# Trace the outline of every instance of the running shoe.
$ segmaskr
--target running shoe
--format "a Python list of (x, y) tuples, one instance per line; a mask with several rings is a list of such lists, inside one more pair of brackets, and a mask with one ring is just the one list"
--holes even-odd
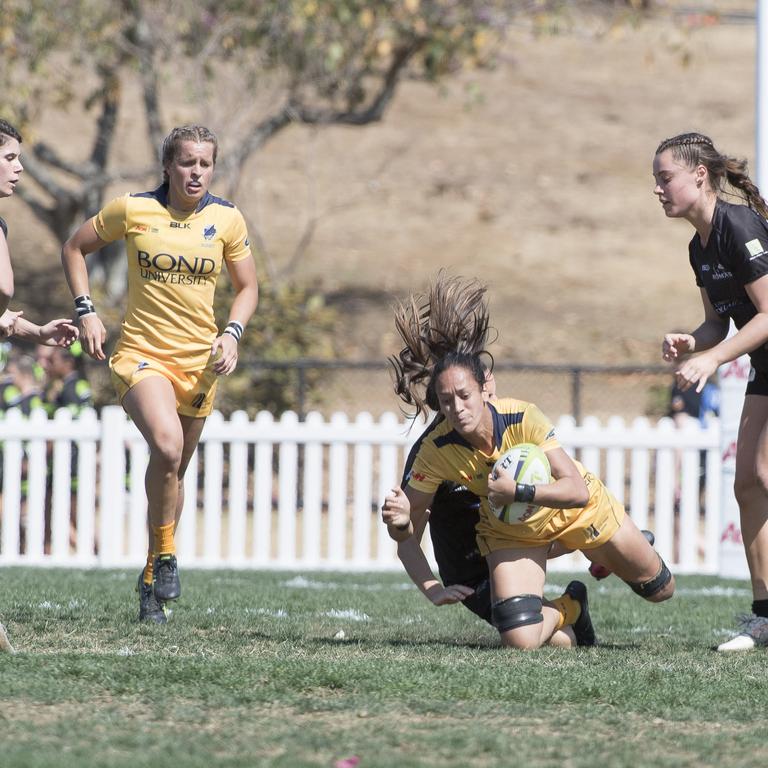
[(158, 624), (166, 624), (167, 618), (163, 604), (156, 598), (152, 584), (148, 585), (144, 583), (144, 570), (142, 570), (139, 576), (137, 587), (137, 591), (139, 595), (139, 621), (147, 621), (154, 622)]
[(750, 614), (739, 616), (740, 631), (731, 639), (717, 646), (717, 652), (736, 652), (749, 651), (760, 646), (768, 646), (768, 618)]
[(181, 592), (176, 555), (161, 555), (155, 557), (153, 563), (154, 585), (154, 593), (157, 599), (164, 602), (179, 599)]
[(593, 625), (590, 617), (588, 604), (587, 589), (584, 583), (575, 579), (569, 583), (566, 588), (565, 593), (580, 604), (581, 610), (578, 618), (573, 625), (573, 629), (578, 646), (594, 646), (597, 642)]

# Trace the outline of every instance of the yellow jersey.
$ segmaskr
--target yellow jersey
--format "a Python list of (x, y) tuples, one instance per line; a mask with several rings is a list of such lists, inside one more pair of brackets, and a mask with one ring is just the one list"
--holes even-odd
[(115, 351), (134, 351), (171, 362), (181, 371), (201, 371), (209, 361), (211, 343), (219, 335), (214, 318), (213, 303), (215, 288), (224, 260), (233, 262), (252, 257), (245, 222), (239, 210), (230, 202), (207, 193), (193, 212), (176, 211), (168, 206), (168, 184), (152, 191), (122, 196), (108, 203), (92, 220), (96, 233), (105, 242), (125, 239), (128, 264), (127, 306), (121, 329), (121, 335)]
[[(480, 498), (480, 518), (477, 528), (478, 535), (532, 541), (552, 538), (548, 527), (551, 520), (561, 514), (560, 510), (540, 506), (530, 518), (516, 523), (504, 523), (491, 511), (488, 501), (488, 477), (499, 457), (513, 446), (523, 443), (537, 444), (544, 452), (560, 447), (552, 424), (536, 405), (510, 398), (505, 398), (486, 404), (492, 414), (494, 433), (494, 450), (489, 454), (473, 447), (443, 420), (425, 435), (406, 482), (416, 491), (434, 494), (441, 482), (448, 480), (464, 486)], [(569, 510), (563, 523), (567, 525), (581, 510)], [(583, 477), (588, 474), (581, 465), (576, 463)]]

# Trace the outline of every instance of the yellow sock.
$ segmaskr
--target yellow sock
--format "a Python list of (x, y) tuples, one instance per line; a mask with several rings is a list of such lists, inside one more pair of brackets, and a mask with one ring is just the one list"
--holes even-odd
[(175, 521), (166, 525), (156, 526), (152, 525), (153, 536), (154, 540), (153, 555), (157, 556), (176, 553), (174, 537)]
[(571, 625), (577, 621), (581, 612), (581, 607), (579, 602), (567, 594), (563, 595), (551, 601), (552, 605), (557, 609), (560, 615), (555, 629), (557, 630), (567, 625)]
[(148, 550), (147, 562), (144, 569), (143, 578), (143, 583), (146, 585), (150, 585), (153, 580), (153, 554), (151, 548)]

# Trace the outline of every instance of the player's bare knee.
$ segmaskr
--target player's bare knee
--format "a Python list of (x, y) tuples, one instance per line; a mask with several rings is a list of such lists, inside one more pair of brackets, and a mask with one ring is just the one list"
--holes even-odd
[(162, 431), (152, 436), (152, 440), (150, 446), (150, 457), (155, 466), (169, 472), (176, 472), (181, 465), (183, 448), (183, 442), (176, 433)]
[(645, 581), (632, 582), (626, 581), (633, 591), (644, 599), (650, 602), (662, 602), (672, 597), (675, 589), (675, 582), (674, 577), (661, 557), (659, 557), (659, 569), (656, 575), (652, 578)]
[(500, 634), (502, 645), (521, 649), (531, 649), (538, 648), (541, 644), (541, 632), (538, 626), (543, 622), (542, 599), (539, 595), (525, 594), (500, 600), (493, 603), (491, 610), (492, 623), (496, 627)]
[(519, 650), (535, 650), (542, 646), (540, 635), (527, 632), (514, 632), (500, 632), (501, 645), (506, 648), (511, 648)]
[(766, 492), (766, 486), (756, 474), (752, 473), (738, 473), (733, 487), (735, 499), (740, 507), (748, 506), (757, 500), (763, 498)]

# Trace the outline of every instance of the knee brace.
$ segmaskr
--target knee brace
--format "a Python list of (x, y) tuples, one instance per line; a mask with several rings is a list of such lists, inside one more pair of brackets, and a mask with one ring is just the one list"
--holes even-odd
[(641, 582), (637, 583), (627, 582), (631, 589), (640, 596), (646, 599), (655, 595), (667, 586), (672, 578), (672, 574), (661, 557), (659, 557), (661, 565), (658, 573), (654, 578), (645, 582)]
[(542, 598), (536, 595), (528, 594), (508, 598), (494, 603), (491, 609), (492, 625), (501, 632), (528, 625), (537, 624), (543, 622), (542, 607)]

